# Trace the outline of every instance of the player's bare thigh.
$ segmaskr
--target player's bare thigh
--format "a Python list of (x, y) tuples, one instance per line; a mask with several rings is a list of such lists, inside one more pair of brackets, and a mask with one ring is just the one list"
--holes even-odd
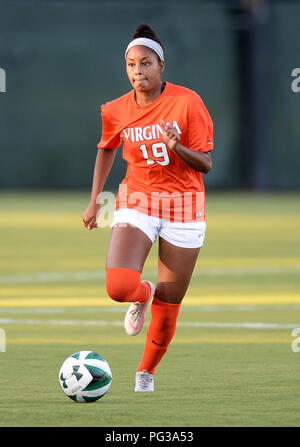
[(112, 227), (108, 250), (106, 264), (106, 268), (128, 268), (142, 272), (144, 264), (152, 245), (152, 242), (148, 236), (140, 229), (130, 224), (117, 224)]
[(160, 237), (159, 238), (158, 276), (155, 293), (155, 296), (162, 301), (172, 303), (180, 303), (184, 297), (190, 282), (191, 277), (193, 272), (200, 248), (184, 248), (173, 245), (164, 239)]

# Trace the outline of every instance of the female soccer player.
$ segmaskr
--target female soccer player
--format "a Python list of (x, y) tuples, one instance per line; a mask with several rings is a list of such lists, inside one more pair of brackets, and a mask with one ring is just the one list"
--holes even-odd
[[(88, 230), (98, 227), (96, 220), (101, 206), (95, 202), (103, 188), (113, 163), (117, 148), (123, 143), (123, 156), (127, 163), (127, 173), (119, 188), (113, 220), (106, 265), (106, 291), (113, 300), (131, 303), (125, 317), (125, 330), (130, 335), (137, 335), (141, 330), (145, 320), (145, 312), (151, 300), (151, 319), (146, 338), (144, 352), (136, 373), (135, 391), (154, 391), (154, 376), (155, 369), (166, 352), (175, 332), (177, 318), (182, 300), (186, 293), (205, 234), (204, 186), (201, 173), (208, 173), (212, 167), (211, 152), (213, 148), (213, 124), (206, 108), (198, 94), (187, 88), (162, 81), (164, 66), (164, 50), (159, 38), (148, 25), (141, 24), (137, 28), (125, 52), (127, 74), (133, 90), (121, 97), (101, 106), (102, 126), (102, 136), (95, 164), (91, 200), (83, 215), (83, 223)], [(157, 281), (155, 286), (149, 281), (141, 281), (141, 274), (146, 258), (158, 234), (159, 244)]]

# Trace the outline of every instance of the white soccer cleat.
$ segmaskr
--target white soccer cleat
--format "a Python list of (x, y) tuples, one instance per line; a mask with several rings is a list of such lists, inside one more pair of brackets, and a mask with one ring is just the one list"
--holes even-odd
[(148, 373), (148, 370), (144, 370), (140, 372), (136, 372), (136, 377), (135, 392), (153, 392), (154, 390), (154, 379), (153, 374)]
[(127, 334), (133, 336), (138, 334), (142, 330), (145, 320), (145, 314), (148, 306), (154, 294), (155, 288), (152, 282), (148, 281), (144, 281), (149, 284), (151, 291), (150, 296), (146, 302), (142, 303), (138, 302), (134, 302), (130, 304), (129, 308), (125, 316), (124, 322), (124, 326)]

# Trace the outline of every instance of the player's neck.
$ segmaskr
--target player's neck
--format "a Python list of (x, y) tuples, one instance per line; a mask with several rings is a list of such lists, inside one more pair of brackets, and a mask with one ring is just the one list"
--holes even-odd
[(165, 86), (165, 84), (161, 83), (160, 82), (156, 88), (148, 92), (139, 91), (135, 91), (135, 95), (134, 93), (136, 104), (140, 106), (145, 106), (150, 104), (160, 97), (163, 91)]

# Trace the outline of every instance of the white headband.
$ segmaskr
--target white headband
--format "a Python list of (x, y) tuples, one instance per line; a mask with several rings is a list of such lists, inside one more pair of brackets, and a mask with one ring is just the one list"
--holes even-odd
[(125, 52), (125, 59), (127, 54), (127, 53), (131, 48), (135, 46), (140, 45), (148, 47), (156, 52), (161, 60), (164, 61), (164, 53), (162, 48), (160, 44), (153, 40), (148, 38), (144, 38), (140, 37), (142, 38), (137, 38), (131, 41), (127, 47), (127, 48)]

